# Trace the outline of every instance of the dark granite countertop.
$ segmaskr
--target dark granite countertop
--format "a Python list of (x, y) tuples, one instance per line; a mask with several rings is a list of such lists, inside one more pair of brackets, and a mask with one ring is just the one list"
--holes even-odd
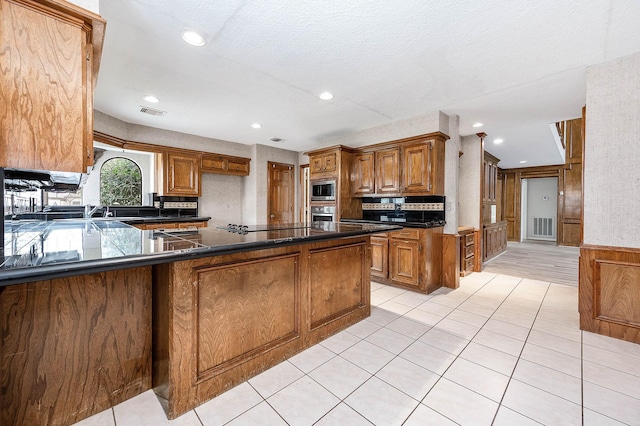
[(446, 224), (443, 222), (439, 222), (435, 223), (429, 222), (405, 222), (399, 221), (395, 222), (389, 221), (381, 221), (358, 219), (354, 219), (342, 218), (341, 221), (348, 223), (373, 224), (390, 225), (396, 225), (405, 228), (433, 228), (442, 227)]
[[(4, 256), (0, 258), (0, 286), (53, 278), (163, 263), (208, 256), (224, 254), (325, 240), (357, 236), (402, 229), (395, 225), (319, 222), (308, 224), (291, 224), (280, 227), (255, 226), (245, 233), (230, 232), (213, 226), (189, 231), (143, 231), (122, 222), (124, 218), (69, 219), (49, 221), (24, 221), (4, 222)], [(187, 221), (196, 221), (193, 217)]]

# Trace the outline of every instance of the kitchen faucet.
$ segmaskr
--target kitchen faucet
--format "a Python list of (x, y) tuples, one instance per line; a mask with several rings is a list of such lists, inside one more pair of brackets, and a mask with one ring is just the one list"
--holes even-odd
[(91, 218), (96, 211), (103, 206), (100, 205), (97, 205), (92, 208), (91, 207), (88, 203), (84, 208), (84, 218)]

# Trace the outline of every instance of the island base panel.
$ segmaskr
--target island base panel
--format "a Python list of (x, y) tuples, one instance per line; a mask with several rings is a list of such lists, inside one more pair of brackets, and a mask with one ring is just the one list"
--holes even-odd
[(288, 358), (327, 337), (369, 316), (369, 260), (368, 237), (360, 237), (184, 261), (156, 267), (154, 289), (154, 388), (158, 395), (168, 400), (168, 417), (172, 419)]
[(2, 386), (0, 397), (0, 425), (69, 425), (113, 406), (151, 388), (151, 266), (14, 285), (0, 289), (0, 316), (2, 335), (0, 350)]

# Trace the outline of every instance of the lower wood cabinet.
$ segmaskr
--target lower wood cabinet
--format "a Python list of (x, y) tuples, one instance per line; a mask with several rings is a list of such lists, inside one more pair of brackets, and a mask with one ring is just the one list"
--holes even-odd
[(198, 221), (196, 222), (175, 222), (153, 223), (140, 223), (132, 224), (132, 226), (142, 230), (162, 230), (185, 229), (192, 229), (203, 228), (207, 227), (207, 221)]
[(506, 220), (501, 222), (497, 222), (493, 224), (487, 224), (483, 225), (483, 262), (484, 262), (506, 251), (507, 245), (507, 224)]
[(153, 309), (153, 386), (157, 394), (167, 400), (168, 417), (172, 419), (238, 384), (368, 316), (370, 312), (370, 253), (367, 236), (350, 238), (223, 255), (154, 266)]
[(474, 271), (475, 260), (474, 227), (461, 227), (457, 229), (460, 236), (460, 276), (466, 276)]
[(442, 236), (443, 228), (420, 229), (414, 228), (406, 228), (400, 231), (376, 235), (371, 237), (371, 277), (376, 281), (425, 293), (429, 293), (443, 285), (442, 268)]

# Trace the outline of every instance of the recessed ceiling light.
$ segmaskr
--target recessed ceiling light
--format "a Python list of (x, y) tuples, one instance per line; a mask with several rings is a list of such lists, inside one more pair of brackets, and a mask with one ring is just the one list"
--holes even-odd
[(483, 123), (477, 122), (473, 124), (472, 127), (477, 128), (482, 127), (483, 125)]
[(495, 144), (499, 144), (503, 143), (503, 139), (496, 139), (492, 142)]
[(182, 37), (184, 41), (194, 46), (202, 46), (206, 43), (204, 37), (197, 33), (193, 31), (183, 31), (182, 33)]
[(334, 96), (332, 93), (328, 92), (324, 92), (319, 95), (319, 97), (320, 99), (325, 100), (331, 100)]
[(526, 160), (522, 160), (521, 162), (520, 160), (520, 164), (523, 164), (528, 162)]
[(143, 97), (144, 100), (148, 102), (154, 103), (158, 103), (160, 100), (156, 97), (152, 95), (147, 95)]
[(254, 123), (250, 126), (255, 129), (260, 129), (262, 127), (261, 124), (257, 123)]

